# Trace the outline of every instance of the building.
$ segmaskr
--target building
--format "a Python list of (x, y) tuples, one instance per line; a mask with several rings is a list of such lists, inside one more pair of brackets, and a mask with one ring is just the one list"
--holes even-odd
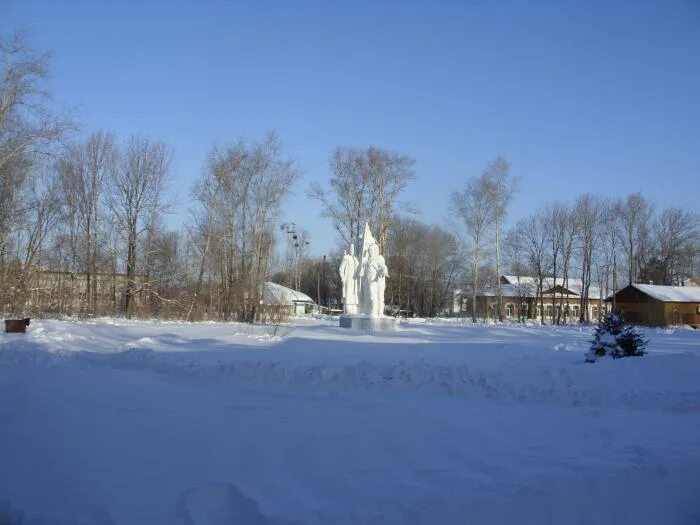
[[(695, 328), (700, 327), (700, 286), (668, 286), (645, 284), (632, 284), (614, 293), (615, 309), (630, 323), (652, 326), (683, 325), (689, 325)], [(612, 296), (605, 301), (612, 303)]]
[(266, 306), (276, 306), (284, 308), (289, 315), (309, 314), (317, 311), (316, 303), (307, 295), (303, 293), (273, 282), (265, 282), (264, 287), (263, 301)]
[[(28, 288), (23, 310), (31, 314), (68, 315), (82, 314), (86, 311), (88, 303), (88, 276), (84, 273), (48, 270), (36, 268), (33, 272), (26, 272), (31, 284)], [(125, 273), (97, 273), (90, 276), (94, 285), (91, 301), (93, 305), (92, 311), (97, 315), (118, 315), (123, 310), (128, 279)], [(9, 312), (16, 306), (15, 297), (7, 293), (0, 305), (0, 311)], [(145, 304), (144, 295), (136, 293), (133, 297), (133, 305), (136, 312)], [(145, 277), (137, 274), (134, 285), (135, 289), (142, 289), (146, 283)]]
[[(541, 309), (544, 305), (544, 319), (552, 322), (558, 317), (561, 322), (580, 322), (581, 297), (584, 287), (581, 279), (572, 278), (564, 279), (544, 278), (542, 285), (542, 294), (538, 293), (538, 278), (530, 276), (514, 276), (502, 275), (500, 279), (505, 319), (516, 320), (541, 319)], [(498, 319), (498, 288), (493, 286), (477, 290), (477, 318)], [(591, 285), (588, 291), (588, 302), (586, 319), (595, 321), (610, 308), (605, 302), (599, 287)], [(457, 315), (471, 315), (471, 290), (456, 290), (453, 302), (453, 313)]]

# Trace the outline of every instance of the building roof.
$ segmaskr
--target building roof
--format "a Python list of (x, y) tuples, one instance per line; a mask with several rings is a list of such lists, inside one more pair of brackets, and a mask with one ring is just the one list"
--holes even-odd
[(296, 302), (303, 302), (314, 303), (314, 301), (307, 295), (303, 293), (273, 282), (265, 282), (264, 287), (264, 303), (270, 305), (290, 305)]
[(645, 294), (657, 300), (665, 302), (700, 302), (700, 286), (671, 286), (642, 284), (632, 284), (631, 286)]
[[(547, 277), (543, 279), (543, 294), (548, 295), (552, 293), (550, 290), (556, 286), (560, 286), (571, 292), (575, 295), (580, 296), (583, 292), (583, 281), (578, 278), (568, 278), (566, 279)], [(536, 295), (538, 280), (536, 277), (528, 276), (515, 276), (503, 275), (502, 278), (506, 280), (509, 284), (518, 285), (520, 290), (527, 289), (532, 289), (532, 298)], [(589, 287), (588, 294), (589, 299), (601, 299), (601, 291), (599, 287), (591, 284)], [(517, 295), (515, 296), (526, 297), (530, 297), (524, 294)]]
[[(523, 283), (519, 284), (501, 284), (501, 295), (504, 297), (527, 298), (532, 298), (536, 297), (537, 287), (529, 283)], [(498, 294), (498, 290), (496, 286), (482, 289), (477, 291), (477, 296), (484, 297), (496, 297)]]

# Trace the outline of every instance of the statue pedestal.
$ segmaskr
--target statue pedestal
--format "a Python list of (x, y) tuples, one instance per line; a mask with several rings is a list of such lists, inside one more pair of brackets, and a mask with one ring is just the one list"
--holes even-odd
[(345, 307), (345, 313), (341, 315), (357, 315), (358, 309), (358, 304), (345, 304), (344, 309)]
[(399, 321), (397, 318), (385, 316), (374, 316), (359, 314), (344, 314), (340, 316), (340, 327), (346, 328), (350, 328), (366, 332), (385, 331), (395, 331), (399, 325)]

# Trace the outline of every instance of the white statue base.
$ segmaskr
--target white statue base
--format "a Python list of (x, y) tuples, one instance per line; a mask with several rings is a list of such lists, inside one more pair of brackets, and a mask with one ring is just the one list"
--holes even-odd
[(397, 318), (385, 316), (372, 316), (364, 314), (344, 314), (340, 316), (340, 322), (339, 326), (343, 328), (350, 328), (365, 332), (386, 331), (393, 331), (397, 329), (399, 325), (399, 321)]
[(358, 305), (356, 304), (346, 304), (345, 307), (345, 313), (341, 315), (357, 315), (358, 313)]

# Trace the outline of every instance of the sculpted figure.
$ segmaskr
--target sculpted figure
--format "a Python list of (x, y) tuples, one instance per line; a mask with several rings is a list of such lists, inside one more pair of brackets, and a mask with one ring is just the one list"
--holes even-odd
[(363, 312), (375, 316), (384, 316), (384, 303), (385, 279), (389, 276), (387, 267), (383, 256), (379, 254), (379, 250), (377, 245), (373, 243), (367, 247), (367, 255), (363, 262), (361, 273), (363, 279), (364, 289), (367, 296), (365, 301), (363, 301)]
[(345, 313), (352, 314), (357, 313), (358, 295), (358, 269), (359, 263), (357, 259), (354, 255), (354, 245), (351, 243), (349, 255), (345, 250), (339, 270), (342, 283), (342, 297), (344, 305), (344, 309)]

